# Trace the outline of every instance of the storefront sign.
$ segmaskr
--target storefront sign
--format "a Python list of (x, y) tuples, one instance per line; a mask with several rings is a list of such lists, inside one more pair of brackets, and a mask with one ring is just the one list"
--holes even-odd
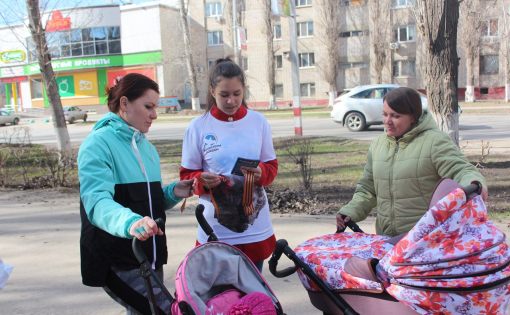
[(25, 74), (24, 68), (21, 66), (17, 66), (19, 67), (8, 67), (0, 68), (0, 77), (4, 78), (7, 77), (11, 77), (24, 76)]
[(4, 63), (13, 63), (24, 62), (26, 59), (26, 55), (25, 51), (21, 50), (8, 50), (10, 51), (6, 51), (0, 52), (0, 61)]
[(74, 74), (75, 89), (74, 87), (76, 97), (77, 96), (97, 96), (98, 94), (97, 74), (96, 71), (92, 71), (88, 72), (79, 72)]
[[(85, 69), (107, 67), (112, 67), (127, 66), (153, 64), (161, 62), (162, 58), (161, 52), (152, 52), (148, 53), (144, 53), (125, 55), (103, 56), (68, 59), (52, 60), (52, 66), (55, 71), (63, 71), (81, 69)], [(40, 73), (39, 64), (36, 63), (25, 66), (25, 73), (28, 75), (36, 74)]]
[(152, 79), (153, 80), (155, 80), (155, 72), (153, 68), (144, 68), (142, 69), (121, 69), (112, 71), (108, 71), (107, 76), (107, 85), (111, 87), (115, 85), (117, 80), (119, 80), (124, 76), (129, 73), (138, 73), (146, 76)]
[(47, 22), (45, 30), (46, 32), (50, 32), (66, 30), (70, 30), (71, 28), (71, 21), (70, 17), (64, 18), (60, 10), (56, 10), (52, 12), (51, 17)]
[(74, 83), (73, 76), (69, 75), (71, 76), (67, 76), (57, 77), (56, 80), (60, 96), (65, 97), (70, 97), (75, 96)]

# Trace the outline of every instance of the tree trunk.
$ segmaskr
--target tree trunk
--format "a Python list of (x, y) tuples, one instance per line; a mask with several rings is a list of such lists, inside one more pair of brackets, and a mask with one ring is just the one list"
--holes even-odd
[(457, 30), (459, 14), (459, 4), (458, 0), (416, 0), (416, 14), (417, 24), (422, 34), (426, 51), (425, 66), (426, 87), (429, 109), (435, 118), (438, 125), (439, 129), (447, 133), (457, 146), (459, 142), (458, 124), (459, 122), (458, 111), (458, 99), (457, 95), (458, 81), (458, 66), (459, 62), (457, 52)]
[(331, 107), (334, 105), (334, 101), (336, 98), (338, 93), (336, 87), (337, 86), (330, 86), (328, 94), (329, 97), (328, 106)]
[(467, 56), (466, 65), (466, 85), (465, 98), (465, 102), (475, 102), (474, 87), (474, 56), (470, 55), (471, 56)]
[(264, 21), (266, 40), (267, 64), (267, 81), (269, 93), (270, 97), (269, 98), (268, 109), (277, 109), (275, 93), (275, 67), (274, 52), (275, 54), (273, 39), (274, 35), (273, 28), (273, 20), (271, 8), (271, 0), (261, 0), (264, 8)]
[(189, 30), (188, 19), (188, 13), (187, 8), (185, 5), (184, 0), (180, 0), (180, 14), (181, 24), (184, 40), (184, 46), (186, 62), (188, 73), (188, 77), (190, 81), (192, 90), (192, 110), (199, 111), (200, 109), (199, 92), (197, 84), (196, 71), (194, 67), (193, 56), (191, 46), (190, 34)]
[(57, 146), (62, 155), (69, 155), (71, 152), (71, 144), (60, 97), (53, 69), (49, 52), (47, 48), (47, 44), (45, 35), (45, 31), (42, 25), (38, 0), (28, 0), (26, 1), (29, 20), (29, 27), (31, 35), (36, 47), (38, 62), (49, 101), (51, 105), (53, 123), (57, 137)]

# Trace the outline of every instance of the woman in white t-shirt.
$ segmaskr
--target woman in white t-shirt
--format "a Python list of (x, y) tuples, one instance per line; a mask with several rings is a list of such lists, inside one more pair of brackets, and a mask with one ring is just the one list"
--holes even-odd
[[(199, 195), (199, 202), (205, 206), (204, 216), (220, 240), (237, 247), (247, 255), (259, 269), (262, 269), (263, 261), (271, 255), (275, 246), (275, 238), (270, 218), (268, 201), (264, 188), (272, 183), (277, 174), (278, 165), (273, 145), (270, 126), (262, 114), (248, 109), (244, 98), (245, 88), (245, 75), (239, 66), (228, 58), (217, 60), (209, 75), (209, 88), (207, 109), (205, 114), (192, 120), (185, 133), (180, 174), (181, 179), (197, 179), (195, 194)], [(233, 171), (238, 159), (255, 163), (250, 166), (240, 166), (240, 172)], [(198, 244), (207, 242), (207, 235), (199, 226), (197, 238)]]

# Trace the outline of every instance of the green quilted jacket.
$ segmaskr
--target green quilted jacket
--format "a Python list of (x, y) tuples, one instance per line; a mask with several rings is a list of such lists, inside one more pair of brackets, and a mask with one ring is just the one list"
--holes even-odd
[(418, 125), (398, 139), (383, 134), (373, 141), (368, 152), (368, 157), (363, 176), (358, 183), (352, 200), (346, 205), (340, 209), (339, 213), (349, 216), (356, 222), (364, 220), (373, 208), (377, 208), (376, 233), (392, 236), (407, 232), (412, 228), (428, 209), (429, 203), (437, 183), (442, 178), (451, 178), (463, 186), (468, 185), (474, 181), (478, 181), (485, 187), (486, 183), (483, 177), (475, 167), (471, 165), (447, 135), (438, 129), (431, 115), (425, 112), (420, 119)]

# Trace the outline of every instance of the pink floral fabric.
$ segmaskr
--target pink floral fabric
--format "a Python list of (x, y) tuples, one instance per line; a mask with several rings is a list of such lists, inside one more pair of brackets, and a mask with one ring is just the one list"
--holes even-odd
[[(385, 279), (388, 293), (420, 314), (506, 314), (510, 296), (510, 250), (505, 240), (505, 235), (488, 220), (486, 209), (480, 195), (466, 202), (466, 197), (462, 189), (457, 189), (443, 198), (425, 214), (407, 235), (402, 239), (381, 259), (378, 270), (380, 277)], [(465, 292), (465, 288), (472, 289)]]
[[(308, 240), (296, 247), (294, 250), (299, 258), (308, 264), (320, 278), (331, 286), (334, 290), (345, 290), (352, 289), (376, 292), (383, 292), (383, 287), (380, 283), (354, 276), (343, 270), (347, 260), (351, 257), (355, 256), (366, 259), (374, 258), (381, 259), (394, 245), (385, 242), (390, 238), (386, 236), (357, 233), (347, 233), (328, 234)], [(301, 281), (307, 290), (319, 291), (318, 287), (303, 274), (298, 272)]]

